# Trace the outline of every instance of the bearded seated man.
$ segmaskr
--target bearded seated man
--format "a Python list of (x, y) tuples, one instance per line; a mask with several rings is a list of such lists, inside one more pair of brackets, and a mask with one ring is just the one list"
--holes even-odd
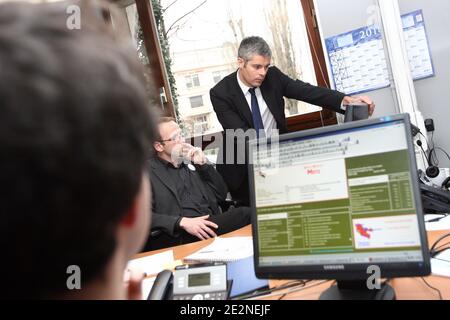
[(232, 208), (225, 212), (221, 210), (219, 204), (225, 201), (227, 194), (227, 187), (221, 176), (207, 160), (202, 150), (184, 142), (180, 128), (173, 118), (162, 117), (159, 121), (158, 128), (159, 138), (153, 145), (155, 154), (149, 163), (150, 180), (152, 187), (152, 210), (153, 214), (152, 231), (157, 231), (157, 235), (150, 236), (144, 250), (148, 251), (192, 242), (207, 239), (236, 230), (251, 223), (250, 207)]

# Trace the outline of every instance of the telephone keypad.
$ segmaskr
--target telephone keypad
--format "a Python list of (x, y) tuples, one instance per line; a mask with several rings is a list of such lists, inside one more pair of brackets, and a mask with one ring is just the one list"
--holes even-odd
[(223, 300), (227, 299), (227, 293), (228, 292), (225, 291), (221, 292), (214, 292), (201, 294), (201, 293), (194, 294), (180, 295), (175, 295), (173, 296), (173, 300)]

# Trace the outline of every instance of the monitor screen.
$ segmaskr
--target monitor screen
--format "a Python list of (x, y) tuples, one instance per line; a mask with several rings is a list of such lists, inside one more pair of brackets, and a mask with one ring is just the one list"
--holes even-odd
[(382, 277), (416, 276), (430, 274), (430, 264), (416, 169), (415, 157), (408, 114), (389, 117), (367, 120), (289, 134), (270, 140), (262, 139), (249, 142), (250, 165), (249, 170), (250, 189), (253, 212), (253, 224), (255, 263), (255, 272), (260, 278), (360, 280), (368, 278), (368, 266), (379, 266)]

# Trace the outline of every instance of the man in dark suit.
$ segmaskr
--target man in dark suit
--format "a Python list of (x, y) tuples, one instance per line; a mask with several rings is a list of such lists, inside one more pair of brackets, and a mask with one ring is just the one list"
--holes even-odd
[[(354, 102), (366, 102), (369, 106), (369, 115), (373, 113), (375, 106), (370, 97), (350, 97), (340, 92), (311, 85), (298, 80), (293, 80), (275, 67), (270, 67), (271, 57), (271, 51), (267, 43), (261, 37), (248, 37), (241, 42), (238, 52), (238, 59), (239, 69), (221, 80), (215, 87), (210, 90), (210, 98), (219, 121), (224, 129), (222, 149), (219, 153), (217, 164), (217, 170), (225, 180), (233, 199), (244, 205), (249, 205), (249, 198), (247, 164), (248, 162), (244, 155), (240, 154), (245, 148), (245, 141), (242, 135), (236, 135), (236, 130), (241, 129), (246, 133), (252, 131), (252, 135), (269, 137), (275, 134), (282, 134), (287, 132), (284, 97), (303, 101), (312, 104), (324, 107), (343, 114), (343, 107)], [(230, 152), (229, 148), (230, 144), (234, 149), (233, 156), (228, 157), (226, 152)]]
[(152, 205), (153, 218), (152, 223), (152, 231), (159, 231), (158, 235), (150, 237), (145, 250), (151, 250), (206, 239), (238, 229), (250, 223), (250, 207), (232, 208), (223, 214), (219, 204), (225, 201), (227, 194), (227, 188), (221, 176), (208, 161), (201, 149), (183, 142), (181, 130), (173, 118), (161, 118), (158, 125), (159, 135), (158, 140), (154, 144), (155, 156), (150, 161), (150, 177), (153, 198)]

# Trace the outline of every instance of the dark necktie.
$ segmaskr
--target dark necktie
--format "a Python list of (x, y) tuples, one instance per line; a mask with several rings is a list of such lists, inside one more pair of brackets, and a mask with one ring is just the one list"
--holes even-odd
[(265, 137), (264, 127), (260, 110), (257, 98), (255, 92), (255, 88), (250, 88), (249, 91), (251, 95), (251, 108), (254, 127), (256, 131), (257, 138), (259, 138), (261, 133), (261, 137)]

